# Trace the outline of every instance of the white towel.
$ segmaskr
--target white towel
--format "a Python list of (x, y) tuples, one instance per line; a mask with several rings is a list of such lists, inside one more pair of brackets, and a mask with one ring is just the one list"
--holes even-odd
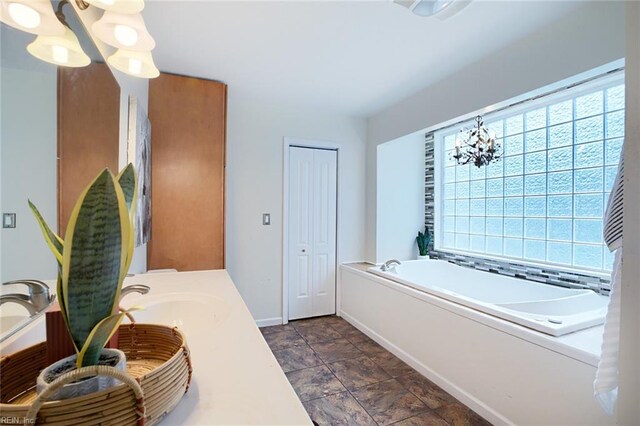
[(619, 347), (620, 321), (620, 306), (621, 302), (620, 291), (622, 266), (622, 247), (615, 251), (615, 258), (613, 267), (610, 297), (604, 328), (601, 356), (599, 361), (594, 384), (594, 390), (595, 396), (605, 412), (610, 415), (614, 415), (615, 404), (617, 399), (618, 385), (618, 369)]
[(618, 171), (610, 197), (605, 215), (603, 233), (605, 242), (610, 250), (615, 252), (614, 263), (611, 278), (610, 298), (605, 322), (601, 354), (594, 384), (594, 395), (607, 414), (613, 415), (617, 398), (618, 386), (618, 372), (620, 325), (621, 293), (620, 289), (621, 281), (623, 257), (623, 189), (624, 163), (622, 155), (621, 156)]

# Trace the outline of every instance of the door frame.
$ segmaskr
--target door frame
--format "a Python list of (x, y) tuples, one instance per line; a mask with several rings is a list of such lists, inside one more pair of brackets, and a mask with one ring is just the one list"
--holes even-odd
[(341, 169), (342, 166), (341, 155), (342, 144), (333, 142), (314, 140), (292, 137), (283, 137), (283, 144), (283, 226), (282, 233), (283, 237), (282, 264), (282, 324), (288, 324), (289, 306), (289, 227), (289, 194), (290, 164), (290, 147), (298, 147), (316, 149), (332, 150), (336, 151), (337, 158), (336, 177), (337, 186), (336, 191), (336, 250), (335, 255), (336, 275), (336, 298), (335, 302), (336, 314), (341, 310), (339, 308), (341, 299), (339, 266), (340, 252), (341, 220), (341, 178), (342, 174)]

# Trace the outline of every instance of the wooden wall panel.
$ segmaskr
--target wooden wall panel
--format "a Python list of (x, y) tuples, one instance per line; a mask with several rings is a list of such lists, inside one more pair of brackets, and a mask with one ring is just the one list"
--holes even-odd
[(64, 235), (69, 217), (77, 199), (82, 191), (105, 167), (109, 167), (114, 174), (118, 172), (120, 104), (120, 88), (108, 67), (101, 63), (93, 63), (86, 67), (78, 68), (58, 67), (58, 230), (61, 236)]
[(224, 269), (224, 198), (226, 119), (226, 84), (195, 78), (162, 73), (159, 77), (150, 81), (149, 92), (149, 116), (152, 128), (151, 149), (152, 198), (151, 203), (151, 239), (148, 244), (148, 269), (174, 268), (180, 271), (216, 269)]

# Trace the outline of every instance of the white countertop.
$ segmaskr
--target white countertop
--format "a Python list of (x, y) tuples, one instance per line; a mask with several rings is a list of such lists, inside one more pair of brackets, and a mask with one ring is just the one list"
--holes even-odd
[[(131, 294), (126, 296), (120, 304), (124, 307), (139, 305), (148, 308), (133, 314), (139, 322), (152, 322), (178, 326), (185, 333), (191, 353), (193, 366), (193, 378), (188, 392), (174, 410), (160, 424), (173, 425), (311, 425), (310, 420), (303, 406), (258, 329), (255, 322), (229, 276), (225, 270), (194, 272), (143, 274), (127, 278), (124, 285), (143, 284), (150, 286), (152, 290), (146, 295)], [(44, 332), (44, 319), (40, 318), (2, 344), (3, 355), (41, 340)]]

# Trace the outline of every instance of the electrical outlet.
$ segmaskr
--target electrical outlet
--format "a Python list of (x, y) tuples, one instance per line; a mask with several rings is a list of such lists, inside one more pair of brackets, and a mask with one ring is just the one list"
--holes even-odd
[(16, 214), (14, 213), (3, 213), (3, 218), (2, 227), (5, 228), (16, 228)]
[(262, 217), (263, 221), (263, 225), (269, 225), (271, 224), (270, 213), (263, 213)]

